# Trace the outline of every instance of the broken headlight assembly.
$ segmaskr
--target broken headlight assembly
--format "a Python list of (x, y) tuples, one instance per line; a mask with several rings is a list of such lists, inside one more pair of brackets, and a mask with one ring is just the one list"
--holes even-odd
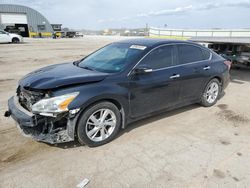
[(56, 114), (68, 111), (68, 105), (76, 98), (79, 93), (80, 92), (73, 92), (75, 93), (71, 93), (59, 96), (43, 99), (32, 105), (32, 111), (33, 113), (37, 113), (41, 115), (49, 116), (53, 116)]

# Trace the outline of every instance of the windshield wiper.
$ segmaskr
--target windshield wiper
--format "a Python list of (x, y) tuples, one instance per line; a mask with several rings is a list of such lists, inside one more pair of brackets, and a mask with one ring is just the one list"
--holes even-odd
[(82, 66), (84, 67), (80, 67), (87, 70), (96, 71), (94, 69), (86, 66)]
[(92, 68), (87, 66), (79, 66), (80, 60), (75, 61), (73, 63), (74, 65), (87, 70), (96, 71)]
[(78, 65), (80, 62), (80, 60), (77, 60), (72, 63), (77, 66), (78, 66)]

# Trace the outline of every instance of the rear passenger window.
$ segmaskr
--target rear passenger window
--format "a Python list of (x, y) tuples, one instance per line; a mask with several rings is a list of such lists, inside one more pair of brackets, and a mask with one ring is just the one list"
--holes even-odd
[(208, 59), (210, 54), (206, 53), (206, 51), (201, 49), (201, 48), (191, 45), (188, 45), (182, 44), (184, 45), (177, 45), (178, 49), (179, 64), (184, 64), (193, 62), (202, 61)]
[(166, 46), (160, 47), (154, 50), (143, 59), (140, 64), (147, 65), (151, 68), (154, 69), (159, 69), (167, 67), (174, 65), (174, 47), (171, 45)]

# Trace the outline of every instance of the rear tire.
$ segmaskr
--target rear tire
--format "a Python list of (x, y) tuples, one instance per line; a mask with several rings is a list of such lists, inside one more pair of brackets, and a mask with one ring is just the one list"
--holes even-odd
[(15, 37), (15, 38), (12, 39), (12, 43), (20, 43), (20, 40), (19, 39)]
[(213, 106), (217, 102), (221, 92), (221, 84), (218, 79), (214, 78), (215, 79), (210, 80), (206, 87), (205, 88), (202, 94), (201, 99), (201, 105), (205, 107), (208, 107)]
[(107, 102), (101, 102), (91, 106), (80, 115), (77, 127), (77, 137), (79, 142), (83, 145), (87, 145), (90, 147), (95, 147), (106, 144), (107, 143), (114, 139), (117, 135), (120, 129), (121, 125), (121, 115), (119, 110), (113, 103)]

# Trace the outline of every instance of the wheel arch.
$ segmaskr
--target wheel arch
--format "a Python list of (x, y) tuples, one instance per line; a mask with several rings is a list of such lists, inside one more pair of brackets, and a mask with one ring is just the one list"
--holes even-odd
[(219, 76), (215, 76), (211, 78), (207, 83), (207, 84), (213, 79), (217, 79), (218, 80), (220, 84), (221, 90), (222, 92), (223, 86), (223, 79)]
[[(218, 97), (219, 95), (220, 97), (220, 92), (222, 91), (223, 79), (221, 77), (217, 76), (212, 76), (214, 77), (209, 78), (203, 89), (203, 91), (201, 95), (200, 96), (200, 102), (199, 102), (202, 106), (207, 107), (209, 107), (215, 104), (219, 98)], [(217, 98), (211, 103), (208, 103), (208, 102), (204, 100), (204, 92), (206, 92), (208, 86), (209, 86), (208, 84), (212, 81), (214, 80), (217, 80), (218, 82), (219, 88), (220, 86), (218, 93)]]
[(204, 90), (209, 82), (214, 79), (217, 79), (221, 85), (222, 87), (223, 85), (223, 80), (220, 76), (216, 75), (217, 76), (212, 76), (208, 79), (206, 81), (204, 85), (204, 87), (202, 91), (204, 91)]
[(220, 83), (221, 84), (223, 84), (223, 81), (221, 77), (219, 76), (215, 76), (211, 78), (210, 81), (213, 79), (217, 79)]
[(113, 98), (110, 98), (106, 97), (108, 98), (103, 98), (97, 99), (88, 103), (87, 105), (81, 107), (80, 109), (81, 109), (77, 118), (78, 118), (76, 122), (76, 124), (75, 126), (79, 125), (78, 124), (78, 122), (80, 118), (79, 118), (86, 110), (92, 106), (93, 106), (98, 103), (105, 102), (109, 102), (115, 105), (118, 109), (120, 111), (122, 123), (122, 128), (123, 130), (126, 126), (126, 116), (128, 112), (126, 112), (126, 110), (123, 104), (118, 100)]
[(20, 42), (20, 39), (17, 37), (12, 37), (11, 42), (15, 42), (13, 41), (16, 40)]
[(220, 76), (216, 75), (215, 76), (211, 76), (210, 78), (205, 81), (207, 82), (204, 82), (204, 85), (201, 90), (199, 98), (201, 97), (205, 89), (210, 81), (214, 79), (217, 79), (221, 85), (220, 85), (222, 89), (223, 84), (223, 80)]

